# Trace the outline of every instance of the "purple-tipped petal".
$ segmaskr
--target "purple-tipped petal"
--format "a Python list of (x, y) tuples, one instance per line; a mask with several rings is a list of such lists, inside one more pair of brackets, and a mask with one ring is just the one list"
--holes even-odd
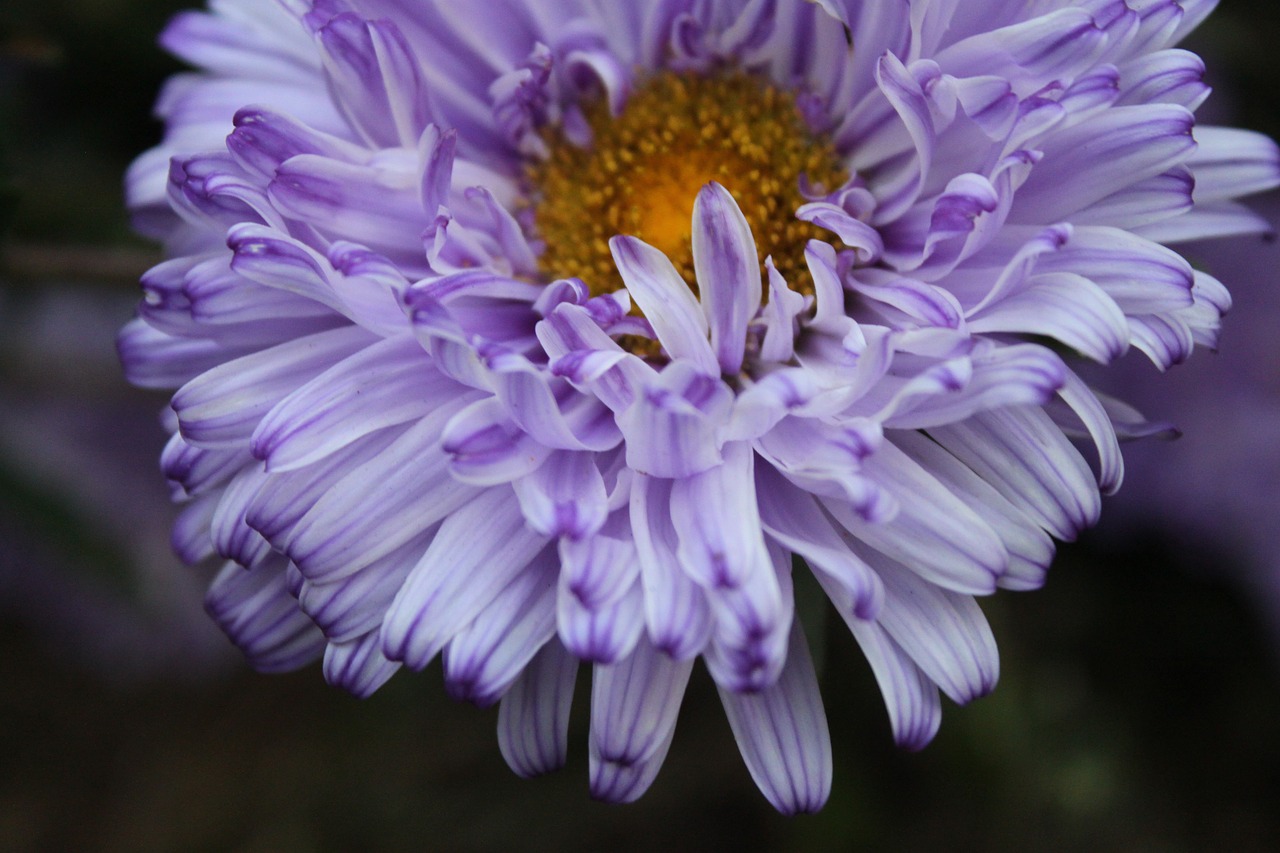
[(310, 619), (299, 610), (286, 585), (285, 561), (277, 559), (249, 570), (229, 562), (214, 579), (205, 598), (205, 609), (242, 651), (250, 665), (261, 672), (283, 672), (297, 669), (320, 657), (326, 640)]
[(755, 243), (750, 227), (732, 195), (720, 184), (712, 182), (702, 188), (696, 198), (693, 211), (692, 252), (702, 305), (710, 331), (711, 344), (721, 371), (727, 375), (737, 375), (742, 364), (748, 322), (756, 313), (761, 303), (761, 278)]
[(607, 513), (605, 485), (592, 453), (559, 451), (554, 453), (534, 472), (518, 480), (513, 484), (526, 520), (533, 529), (549, 537), (565, 536), (572, 540), (581, 540), (594, 535), (604, 523)]
[(829, 796), (833, 771), (830, 738), (815, 671), (803, 633), (797, 622), (792, 627), (787, 661), (776, 683), (758, 693), (742, 694), (720, 689), (720, 697), (743, 758), (757, 786), (775, 808), (785, 814), (810, 813), (820, 810)]
[(570, 710), (579, 662), (553, 638), (536, 653), (502, 698), (498, 716), (498, 741), (502, 755), (513, 772), (525, 778), (535, 777), (558, 769), (565, 763), (567, 752), (567, 734)]
[(330, 643), (325, 650), (323, 661), (323, 670), (326, 681), (330, 684), (345, 689), (360, 698), (367, 698), (390, 679), (400, 668), (401, 664), (387, 659), (382, 653), (378, 633), (374, 630), (358, 639), (340, 643)]
[(678, 538), (670, 513), (671, 481), (640, 475), (636, 476), (631, 493), (630, 520), (640, 565), (640, 579), (644, 594), (646, 624), (649, 638), (654, 646), (676, 660), (686, 660), (701, 652), (710, 637), (712, 626), (710, 609), (704, 592), (685, 572), (677, 558)]
[(679, 543), (678, 557), (686, 572), (702, 586), (714, 589), (739, 587), (755, 574), (768, 571), (756, 500), (754, 477), (754, 454), (743, 442), (727, 446), (724, 463), (699, 474), (676, 480), (672, 488), (670, 512)]
[(389, 609), (382, 628), (383, 649), (388, 658), (402, 662), (414, 669), (423, 669), (455, 634), (473, 621), (498, 596), (544, 547), (546, 540), (526, 527), (515, 500), (508, 489), (500, 487), (487, 490), (447, 518), (419, 563), (412, 570)]
[(560, 640), (569, 651), (582, 660), (603, 665), (613, 664), (630, 654), (644, 634), (644, 615), (641, 587), (635, 582), (611, 601), (594, 608), (586, 605), (570, 588), (563, 574), (556, 593), (556, 621)]
[(552, 550), (548, 548), (528, 565), (476, 618), (472, 623), (454, 636), (444, 650), (443, 659), (446, 687), (452, 696), (485, 707), (496, 701), (516, 679), (538, 650), (554, 637), (555, 631), (555, 597), (557, 564)]
[(642, 795), (652, 782), (665, 756), (674, 732), (678, 712), (692, 667), (692, 661), (676, 662), (661, 653), (645, 640), (641, 640), (630, 656), (611, 666), (595, 666), (593, 674), (589, 747), (591, 790), (593, 797), (613, 802), (630, 802)]

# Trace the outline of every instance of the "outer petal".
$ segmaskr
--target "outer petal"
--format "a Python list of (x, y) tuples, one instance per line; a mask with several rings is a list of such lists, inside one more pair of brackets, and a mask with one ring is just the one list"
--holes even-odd
[(553, 638), (540, 649), (503, 697), (498, 713), (498, 741), (503, 757), (514, 772), (525, 778), (541, 775), (563, 766), (567, 752), (567, 732), (574, 685), (580, 664)]
[(832, 758), (829, 734), (816, 676), (804, 635), (797, 620), (792, 626), (787, 661), (776, 683), (758, 693), (742, 694), (719, 688), (720, 696), (743, 757), (756, 784), (775, 808), (786, 814), (819, 811), (829, 796), (832, 777)]
[(389, 659), (402, 661), (414, 669), (424, 668), (454, 635), (470, 623), (501, 593), (545, 545), (545, 538), (528, 529), (508, 488), (490, 489), (448, 517), (420, 562), (412, 570), (388, 612), (382, 628), (383, 649)]
[(589, 744), (591, 789), (593, 797), (614, 802), (630, 802), (641, 796), (653, 781), (670, 745), (678, 712), (692, 667), (692, 661), (675, 662), (642, 639), (630, 656), (613, 666), (596, 666), (593, 676), (591, 730)]

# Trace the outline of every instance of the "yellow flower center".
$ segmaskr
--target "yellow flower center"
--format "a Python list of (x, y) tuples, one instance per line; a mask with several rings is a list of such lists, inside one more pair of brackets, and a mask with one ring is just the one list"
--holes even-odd
[(585, 109), (593, 140), (587, 150), (572, 144), (558, 127), (544, 133), (550, 156), (529, 166), (527, 175), (537, 235), (546, 245), (539, 262), (546, 280), (579, 276), (597, 296), (623, 287), (607, 243), (618, 234), (635, 236), (663, 251), (696, 293), (691, 247), (691, 216), (696, 195), (703, 185), (716, 180), (732, 194), (753, 230), (760, 262), (769, 255), (794, 289), (811, 291), (803, 258), (805, 242), (824, 233), (817, 227), (794, 218), (794, 210), (806, 200), (799, 194), (802, 175), (816, 191), (832, 191), (849, 177), (830, 142), (814, 136), (799, 112), (793, 95), (743, 71), (704, 75), (661, 72), (640, 83), (618, 116), (612, 115), (602, 98), (591, 103)]

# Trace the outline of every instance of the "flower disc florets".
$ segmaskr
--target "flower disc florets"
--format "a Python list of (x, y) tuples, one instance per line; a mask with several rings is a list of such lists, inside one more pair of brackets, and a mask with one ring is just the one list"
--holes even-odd
[[(185, 560), (224, 559), (206, 607), (257, 668), (281, 671), (323, 656), (326, 679), (366, 696), (399, 670), (441, 662), (448, 691), (481, 705), (499, 702), (499, 746), (515, 772), (534, 776), (564, 763), (573, 684), (585, 664), (591, 676), (590, 776), (593, 795), (621, 802), (646, 791), (671, 746), (683, 691), (698, 659), (714, 679), (749, 771), (772, 804), (787, 812), (819, 809), (831, 788), (831, 750), (817, 679), (796, 609), (794, 570), (812, 575), (863, 651), (884, 695), (895, 740), (919, 748), (938, 730), (942, 695), (962, 704), (994, 688), (999, 658), (976, 596), (1041, 585), (1055, 547), (1090, 524), (1123, 475), (1118, 438), (1156, 430), (1125, 405), (1093, 393), (1074, 368), (1140, 350), (1162, 369), (1215, 342), (1227, 290), (1169, 246), (1267, 227), (1234, 199), (1280, 183), (1276, 145), (1255, 133), (1195, 125), (1194, 111), (1208, 94), (1200, 59), (1173, 46), (1211, 10), (1210, 0), (885, 2), (778, 0), (414, 0), (212, 0), (212, 13), (178, 16), (163, 40), (204, 72), (177, 78), (160, 102), (167, 137), (130, 170), (129, 195), (140, 228), (164, 241), (174, 257), (146, 274), (140, 316), (120, 334), (120, 355), (133, 382), (174, 391), (162, 466), (184, 508), (173, 541)], [(1097, 457), (1096, 474), (1074, 442), (1084, 437)]]
[(806, 200), (802, 189), (819, 198), (844, 185), (849, 176), (829, 140), (819, 139), (803, 119), (794, 95), (755, 75), (721, 70), (710, 74), (663, 72), (641, 81), (616, 117), (603, 97), (586, 105), (583, 138), (576, 142), (562, 126), (546, 131), (547, 153), (529, 166), (527, 175), (534, 216), (534, 234), (544, 247), (538, 262), (543, 275), (551, 279), (576, 277), (590, 283), (594, 294), (622, 288), (608, 244), (617, 234), (633, 235), (666, 253), (686, 282), (697, 288), (691, 248), (690, 201), (704, 184), (714, 181), (728, 189), (753, 229), (762, 275), (765, 258), (772, 257), (779, 271), (801, 292), (812, 294), (812, 284), (802, 259), (806, 242), (823, 235), (823, 230), (790, 214)]

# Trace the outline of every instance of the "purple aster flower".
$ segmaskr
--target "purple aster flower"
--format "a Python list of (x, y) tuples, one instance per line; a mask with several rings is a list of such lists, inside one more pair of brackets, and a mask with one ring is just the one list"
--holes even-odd
[[(1075, 372), (1080, 361), (1109, 362), (1135, 346), (1163, 368), (1214, 339), (1227, 291), (1167, 246), (1266, 227), (1234, 199), (1280, 183), (1276, 146), (1254, 133), (1195, 126), (1193, 112), (1207, 94), (1198, 57), (1172, 47), (1212, 9), (1201, 0), (998, 3), (759, 0), (534, 0), (481, 4), (388, 0), (214, 0), (211, 12), (179, 16), (163, 43), (202, 71), (175, 78), (160, 99), (167, 138), (133, 166), (127, 185), (140, 228), (165, 241), (173, 257), (146, 275), (140, 317), (122, 332), (119, 350), (133, 382), (175, 390), (164, 468), (185, 508), (172, 537), (184, 559), (225, 559), (206, 607), (259, 669), (289, 670), (322, 655), (328, 680), (366, 696), (403, 666), (419, 670), (440, 656), (449, 692), (482, 705), (500, 701), (499, 747), (517, 774), (538, 775), (564, 762), (569, 702), (582, 664), (591, 671), (590, 777), (594, 796), (626, 802), (644, 793), (667, 753), (695, 658), (710, 671), (750, 772), (772, 805), (785, 812), (816, 810), (826, 801), (832, 769), (827, 726), (792, 584), (817, 582), (862, 648), (883, 691), (896, 741), (919, 748), (938, 730), (941, 694), (962, 703), (989, 692), (999, 675), (995, 643), (974, 596), (1041, 585), (1055, 545), (1091, 524), (1123, 473), (1116, 436), (1145, 430), (1128, 406), (1094, 394)], [(1071, 440), (1096, 447), (1096, 475)]]

